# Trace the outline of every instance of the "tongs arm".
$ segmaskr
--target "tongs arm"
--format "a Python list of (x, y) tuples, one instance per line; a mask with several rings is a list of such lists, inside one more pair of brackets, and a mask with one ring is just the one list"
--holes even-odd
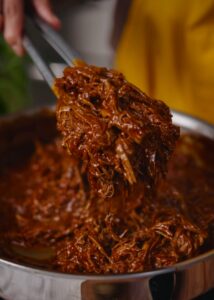
[(30, 36), (29, 25), (35, 26), (41, 35), (44, 39), (57, 53), (67, 65), (72, 65), (73, 60), (79, 56), (75, 51), (71, 49), (61, 36), (46, 23), (40, 19), (31, 15), (26, 17), (25, 34), (23, 40), (23, 44), (26, 51), (39, 70), (43, 77), (50, 87), (52, 89), (54, 82), (55, 77), (48, 64), (44, 60), (37, 49), (34, 45)]

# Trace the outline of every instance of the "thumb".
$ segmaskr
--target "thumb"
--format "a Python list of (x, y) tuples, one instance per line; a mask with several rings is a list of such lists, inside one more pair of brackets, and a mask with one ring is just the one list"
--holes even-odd
[(50, 1), (48, 0), (33, 0), (33, 3), (36, 11), (39, 16), (40, 17), (46, 22), (50, 25), (56, 29), (59, 29), (61, 25), (61, 23), (59, 19), (53, 12)]

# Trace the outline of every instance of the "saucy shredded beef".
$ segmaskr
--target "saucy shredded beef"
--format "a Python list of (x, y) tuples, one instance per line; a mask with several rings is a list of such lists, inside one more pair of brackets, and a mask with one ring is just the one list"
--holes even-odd
[[(118, 274), (153, 270), (171, 265), (199, 254), (212, 248), (214, 212), (214, 141), (201, 137), (188, 134), (179, 137), (179, 129), (173, 125), (169, 109), (163, 102), (152, 99), (126, 81), (123, 75), (117, 71), (80, 64), (65, 69), (63, 78), (56, 80), (54, 89), (59, 98), (56, 112), (58, 129), (62, 132), (62, 139), (55, 134), (51, 140), (37, 137), (30, 138), (30, 134), (20, 129), (21, 134), (13, 137), (12, 152), (8, 151), (6, 145), (12, 135), (10, 130), (2, 136), (0, 159), (0, 213), (1, 217), (0, 236), (0, 255), (15, 261), (54, 270), (71, 273)], [(67, 154), (61, 146), (62, 142), (69, 152)], [(42, 123), (35, 122), (34, 131), (38, 131), (37, 125)], [(26, 152), (24, 146), (28, 142), (30, 146)], [(17, 142), (19, 151), (13, 149)], [(24, 145), (24, 133), (28, 137)]]
[(169, 108), (163, 102), (152, 99), (128, 82), (122, 74), (116, 71), (84, 64), (80, 64), (74, 67), (67, 67), (62, 78), (56, 79), (54, 89), (58, 97), (57, 112), (57, 126), (63, 137), (63, 144), (71, 155), (81, 160), (82, 167), (87, 174), (85, 184), (88, 182), (90, 191), (94, 193), (98, 193), (99, 197), (110, 198), (116, 195), (125, 197), (129, 186), (133, 188), (136, 183), (141, 182), (141, 188), (149, 195), (153, 190), (158, 180), (166, 171), (166, 165), (179, 134), (179, 129), (172, 124)]
[(49, 269), (72, 273), (92, 273), (101, 274), (145, 271), (167, 266), (199, 254), (212, 248), (213, 233), (212, 229), (214, 218), (214, 142), (205, 138), (188, 135), (184, 135), (180, 139), (168, 167), (169, 171), (164, 179), (158, 184), (156, 196), (150, 199), (144, 198), (142, 202), (143, 193), (126, 200), (119, 199), (120, 210), (112, 210), (109, 206), (114, 205), (115, 201), (111, 203), (100, 197), (88, 197), (84, 190), (84, 185), (78, 163), (65, 153), (61, 146), (61, 140), (57, 139), (45, 144), (39, 142), (35, 142), (35, 149), (28, 159), (23, 159), (21, 164), (7, 165), (1, 168), (0, 177), (0, 212), (1, 216), (0, 239), (0, 255), (16, 261)]

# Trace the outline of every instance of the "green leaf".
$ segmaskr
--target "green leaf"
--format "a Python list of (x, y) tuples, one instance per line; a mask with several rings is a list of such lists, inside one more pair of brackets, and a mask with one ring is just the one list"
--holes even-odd
[(25, 68), (26, 64), (26, 58), (21, 58), (17, 57), (7, 45), (4, 41), (0, 35), (0, 114), (12, 112), (19, 110), (25, 106), (29, 101), (28, 84), (28, 80)]

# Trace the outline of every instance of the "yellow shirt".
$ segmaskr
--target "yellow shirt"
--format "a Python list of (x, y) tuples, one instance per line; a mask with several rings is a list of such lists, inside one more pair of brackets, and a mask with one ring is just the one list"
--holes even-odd
[(128, 80), (132, 82), (152, 97), (163, 100), (172, 108), (197, 116), (214, 124), (214, 0), (133, 0), (129, 13), (128, 19), (126, 23), (118, 49), (116, 63), (117, 68), (125, 74)]

